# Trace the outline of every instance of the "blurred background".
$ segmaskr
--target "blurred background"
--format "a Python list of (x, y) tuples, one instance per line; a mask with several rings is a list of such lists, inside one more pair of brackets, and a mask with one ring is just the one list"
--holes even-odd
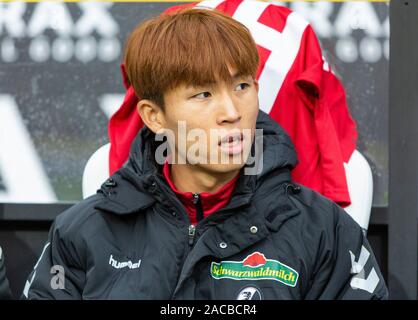
[[(124, 43), (129, 32), (143, 19), (157, 14), (178, 3), (78, 3), (43, 2), (39, 3), (0, 3), (0, 124), (3, 128), (0, 141), (0, 202), (51, 202), (80, 200), (82, 171), (90, 155), (101, 146), (108, 142), (107, 127), (108, 118), (120, 105), (125, 94), (119, 67), (121, 62)], [(387, 3), (355, 2), (338, 3), (326, 2), (295, 2), (282, 4), (298, 12), (310, 21), (321, 43), (326, 58), (344, 84), (351, 113), (357, 123), (359, 135), (358, 148), (367, 159), (372, 167), (374, 182), (374, 206), (386, 206), (388, 201), (388, 117), (389, 8)]]

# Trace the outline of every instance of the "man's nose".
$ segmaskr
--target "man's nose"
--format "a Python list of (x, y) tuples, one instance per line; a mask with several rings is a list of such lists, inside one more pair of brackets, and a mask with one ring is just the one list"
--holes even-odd
[(236, 102), (234, 100), (228, 93), (225, 93), (220, 96), (219, 102), (219, 112), (217, 121), (219, 125), (220, 124), (227, 122), (233, 123), (241, 119), (241, 114)]

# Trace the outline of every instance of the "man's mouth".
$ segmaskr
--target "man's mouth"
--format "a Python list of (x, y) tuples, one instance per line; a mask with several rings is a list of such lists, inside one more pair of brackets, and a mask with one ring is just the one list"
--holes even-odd
[(236, 133), (231, 133), (226, 135), (220, 140), (218, 144), (223, 152), (228, 154), (231, 155), (238, 154), (242, 152), (243, 148), (244, 135), (240, 132), (234, 132)]

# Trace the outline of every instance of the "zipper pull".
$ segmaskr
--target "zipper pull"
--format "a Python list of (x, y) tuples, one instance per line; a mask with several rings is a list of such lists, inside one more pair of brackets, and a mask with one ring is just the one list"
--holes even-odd
[(196, 210), (196, 218), (199, 223), (204, 217), (204, 215), (201, 200), (200, 195), (197, 193), (193, 193), (193, 198), (192, 200), (195, 206)]
[(195, 233), (196, 227), (194, 225), (190, 225), (188, 230), (189, 240), (189, 244), (190, 246), (193, 245)]

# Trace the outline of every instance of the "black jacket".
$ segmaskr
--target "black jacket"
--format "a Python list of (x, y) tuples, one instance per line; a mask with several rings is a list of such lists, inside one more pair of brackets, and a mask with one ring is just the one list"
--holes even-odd
[(160, 166), (155, 163), (150, 142), (151, 132), (145, 128), (141, 130), (132, 147), (130, 158), (126, 165), (105, 182), (96, 195), (88, 198), (59, 215), (50, 230), (49, 237), (41, 256), (25, 286), (24, 296), (30, 299), (381, 299), (387, 297), (387, 288), (368, 242), (361, 229), (345, 211), (327, 199), (309, 189), (293, 184), (290, 177), (290, 170), (296, 163), (296, 155), (288, 136), (268, 115), (260, 111), (256, 126), (264, 130), (264, 148), (262, 173), (257, 175), (241, 175), (228, 205), (201, 221), (195, 230), (191, 228), (187, 213), (163, 177)]
[(12, 299), (12, 295), (9, 287), (9, 283), (6, 275), (6, 271), (4, 255), (1, 246), (0, 249), (0, 300), (3, 300)]

